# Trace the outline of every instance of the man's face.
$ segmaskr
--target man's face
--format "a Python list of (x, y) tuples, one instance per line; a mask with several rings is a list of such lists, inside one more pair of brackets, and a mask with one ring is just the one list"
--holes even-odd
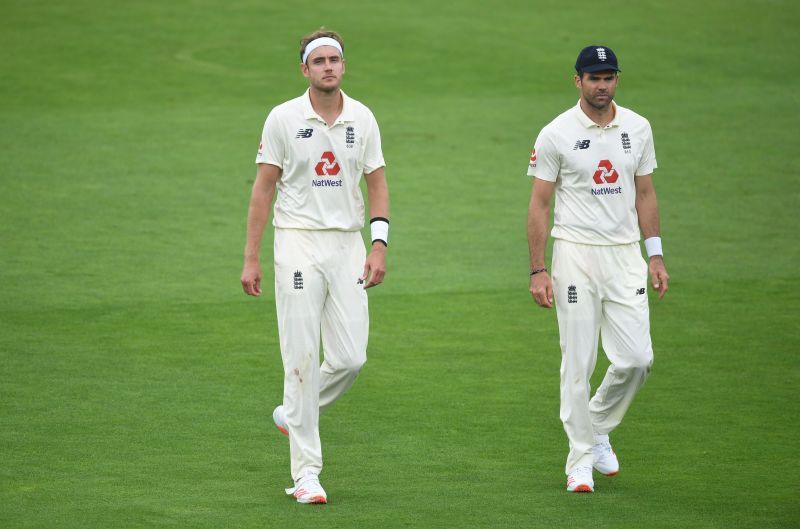
[(308, 78), (311, 86), (323, 92), (330, 92), (334, 91), (340, 87), (345, 68), (344, 60), (337, 49), (331, 46), (320, 46), (309, 55), (305, 64), (301, 64), (301, 70), (304, 76)]
[(588, 104), (594, 108), (601, 111), (607, 109), (613, 100), (618, 82), (618, 74), (614, 71), (603, 71), (599, 72), (583, 73), (582, 76), (575, 75), (575, 79), (576, 87), (580, 90), (582, 99)]

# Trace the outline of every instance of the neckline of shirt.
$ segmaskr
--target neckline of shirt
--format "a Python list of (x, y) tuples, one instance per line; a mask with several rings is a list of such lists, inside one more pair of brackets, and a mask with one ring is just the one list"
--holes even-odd
[[(336, 119), (329, 129), (338, 124), (355, 121), (352, 110), (352, 100), (347, 96), (343, 90), (340, 90), (343, 102), (341, 114)], [(310, 88), (306, 90), (303, 96), (303, 101), (304, 119), (316, 119), (327, 126), (327, 122), (315, 111), (311, 103), (310, 96)]]
[(580, 99), (575, 107), (575, 112), (580, 123), (586, 128), (597, 128), (601, 130), (609, 129), (615, 127), (619, 127), (620, 108), (613, 100), (611, 103), (614, 109), (614, 119), (605, 126), (601, 126), (596, 123), (590, 118), (586, 114), (580, 106)]

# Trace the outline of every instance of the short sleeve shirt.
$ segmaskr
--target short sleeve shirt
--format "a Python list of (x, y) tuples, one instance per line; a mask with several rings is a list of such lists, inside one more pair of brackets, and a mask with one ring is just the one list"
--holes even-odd
[(598, 126), (577, 105), (563, 113), (542, 129), (535, 143), (528, 171), (529, 176), (556, 183), (552, 237), (583, 244), (604, 245), (626, 244), (639, 241), (640, 237), (635, 201), (635, 177), (651, 174), (657, 165), (651, 128), (648, 120), (632, 111), (615, 104), (615, 119), (605, 127)]
[(385, 165), (381, 147), (380, 131), (373, 114), (366, 106), (342, 93), (343, 105), (341, 114), (330, 128), (313, 109), (308, 91), (303, 95), (275, 107), (266, 119), (256, 160), (257, 164), (264, 163), (274, 165), (283, 170), (277, 186), (277, 196), (274, 208), (273, 223), (274, 227), (317, 230), (332, 229), (347, 231), (361, 230), (364, 223), (364, 201), (359, 185), (361, 177)]

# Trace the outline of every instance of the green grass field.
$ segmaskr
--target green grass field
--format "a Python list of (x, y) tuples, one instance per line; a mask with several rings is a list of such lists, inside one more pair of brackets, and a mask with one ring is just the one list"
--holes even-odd
[[(799, 133), (797, 53), (800, 6), (787, 0), (638, 2), (536, 1), (428, 3), (214, 1), (134, 2), (0, 0), (0, 528), (567, 528), (800, 528), (800, 486), (793, 470), (798, 443), (800, 224), (800, 172), (794, 165)], [(246, 212), (261, 126), (269, 108), (304, 91), (297, 55), (298, 38), (323, 24), (344, 34), (348, 67), (344, 90), (371, 107), (381, 124), (392, 202), (392, 233), (387, 282), (371, 292), (370, 360), (353, 390), (321, 420), (329, 506), (300, 506), (282, 494), (289, 482), (287, 441), (272, 426), (270, 414), (283, 392), (271, 283), (271, 233), (264, 240), (265, 296), (247, 299), (239, 284)], [(665, 300), (650, 299), (656, 361), (652, 376), (612, 439), (623, 469), (615, 478), (597, 477), (595, 495), (569, 495), (563, 489), (567, 442), (557, 415), (559, 352), (555, 314), (537, 308), (528, 295), (525, 219), (530, 190), (526, 161), (538, 129), (577, 100), (570, 69), (582, 45), (605, 42), (618, 53), (623, 73), (616, 100), (651, 119), (660, 167), (655, 174), (671, 288)]]

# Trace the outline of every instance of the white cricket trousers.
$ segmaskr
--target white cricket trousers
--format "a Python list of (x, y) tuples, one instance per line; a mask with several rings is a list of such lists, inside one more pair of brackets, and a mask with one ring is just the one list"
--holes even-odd
[[(592, 466), (594, 434), (608, 434), (620, 423), (631, 402), (649, 374), (653, 360), (649, 321), (649, 310), (646, 290), (648, 270), (638, 243), (610, 246), (578, 244), (556, 238), (553, 248), (552, 276), (562, 354), (560, 390), (560, 416), (569, 441), (570, 449), (565, 468), (567, 473), (577, 466)], [(611, 364), (602, 382), (590, 400), (590, 378), (596, 366), (598, 337), (602, 339), (602, 346)]]
[[(366, 256), (365, 247), (359, 231), (276, 229), (274, 243), (276, 304), (280, 345), (284, 369), (284, 390), (283, 405), (288, 427), (292, 478), (297, 480), (310, 470), (318, 474), (322, 471), (322, 457), (318, 415), (351, 387), (365, 362), (369, 324), (367, 295), (358, 279), (362, 276)], [(322, 343), (324, 359), (320, 366), (320, 338)]]

